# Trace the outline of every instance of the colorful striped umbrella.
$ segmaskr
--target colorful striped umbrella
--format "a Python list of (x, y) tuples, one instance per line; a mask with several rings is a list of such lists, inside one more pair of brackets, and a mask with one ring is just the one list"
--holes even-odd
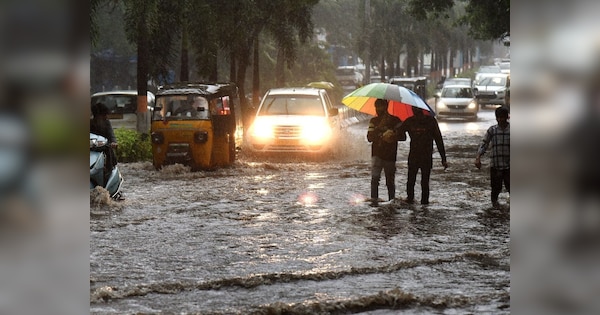
[(407, 118), (413, 115), (412, 107), (423, 109), (424, 113), (428, 115), (435, 116), (435, 111), (413, 91), (404, 87), (398, 85), (386, 83), (372, 83), (357, 89), (346, 96), (342, 100), (343, 104), (355, 110), (375, 116), (376, 113), (374, 104), (376, 99), (384, 99), (389, 101), (388, 113), (398, 117), (403, 121)]

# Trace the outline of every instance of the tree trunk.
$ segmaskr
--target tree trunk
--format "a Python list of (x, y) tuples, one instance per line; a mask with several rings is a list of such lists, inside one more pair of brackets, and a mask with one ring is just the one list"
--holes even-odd
[(216, 43), (212, 43), (211, 45), (210, 43), (210, 51), (209, 56), (210, 54), (209, 71), (209, 76), (208, 78), (210, 82), (218, 82), (218, 47)]
[(435, 49), (432, 49), (431, 54), (430, 73), (430, 77), (432, 78), (432, 82), (436, 82), (439, 80), (439, 76), (437, 72), (437, 53)]
[(450, 47), (449, 64), (449, 73), (448, 77), (454, 77), (455, 71), (454, 63), (455, 53), (455, 49), (451, 48)]
[(260, 83), (260, 79), (259, 74), (260, 76), (259, 65), (259, 41), (257, 37), (254, 42), (253, 57), (253, 77), (252, 98), (252, 102), (251, 107), (255, 108), (259, 105)]
[(136, 127), (137, 131), (143, 135), (147, 135), (151, 126), (148, 125), (147, 119), (149, 114), (147, 108), (148, 105), (147, 100), (147, 86), (149, 67), (148, 52), (149, 42), (148, 34), (145, 23), (141, 22), (138, 25), (137, 52), (137, 95), (137, 118)]
[(188, 35), (187, 28), (184, 26), (182, 30), (181, 56), (180, 61), (181, 61), (180, 74), (180, 81), (184, 82), (189, 81), (189, 67), (188, 44)]
[[(248, 65), (249, 61), (249, 56), (250, 48), (242, 47), (236, 55), (238, 56), (237, 64), (236, 83), (238, 89), (240, 100), (242, 113), (242, 117), (244, 126), (248, 126), (251, 120), (252, 112), (250, 106), (247, 101), (246, 97), (245, 86), (245, 78)], [(252, 47), (253, 43), (247, 43), (250, 44), (246, 47)]]
[(365, 52), (366, 54), (364, 62), (365, 64), (365, 70), (363, 80), (360, 85), (365, 85), (371, 83), (371, 75), (370, 71), (371, 65), (371, 60), (372, 56), (371, 51), (371, 10), (370, 0), (365, 0), (365, 26), (366, 24), (365, 33), (366, 31), (365, 40), (365, 48), (366, 46)]
[(441, 51), (440, 52), (440, 75), (444, 77), (447, 77), (447, 63), (448, 53), (446, 49), (445, 48)]
[(386, 79), (386, 72), (385, 61), (385, 57), (383, 53), (382, 53), (381, 57), (380, 70), (380, 77), (382, 82), (386, 82), (385, 77)]
[(283, 48), (279, 47), (277, 53), (277, 57), (275, 69), (275, 80), (276, 78), (275, 86), (278, 87), (283, 87), (285, 82), (284, 73), (284, 63), (285, 65), (284, 53)]
[(402, 70), (401, 59), (401, 55), (399, 52), (398, 54), (395, 59), (396, 59), (396, 66), (394, 70), (394, 76), (402, 76)]
[(235, 52), (232, 50), (230, 54), (230, 72), (229, 77), (230, 77), (229, 81), (232, 82), (237, 82), (237, 73), (236, 71), (237, 67), (236, 61)]
[(406, 67), (404, 72), (405, 72), (407, 77), (409, 77), (411, 76), (410, 72), (411, 66), (411, 60), (412, 56), (411, 49), (407, 47), (406, 54)]
[(466, 49), (465, 60), (465, 64), (467, 65), (465, 70), (468, 70), (472, 68), (471, 57), (471, 49)]

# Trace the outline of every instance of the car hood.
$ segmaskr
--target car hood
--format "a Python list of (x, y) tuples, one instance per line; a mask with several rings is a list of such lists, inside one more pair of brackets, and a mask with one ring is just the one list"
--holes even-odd
[(507, 88), (504, 86), (491, 86), (481, 85), (477, 85), (476, 88), (479, 91), (497, 91), (504, 90)]
[(474, 99), (472, 98), (440, 98), (440, 101), (446, 104), (447, 105), (468, 105), (469, 103), (474, 101)]
[(322, 116), (313, 116), (291, 115), (267, 115), (263, 116), (257, 116), (254, 123), (277, 125), (301, 125), (313, 123), (321, 122), (327, 119), (326, 117)]

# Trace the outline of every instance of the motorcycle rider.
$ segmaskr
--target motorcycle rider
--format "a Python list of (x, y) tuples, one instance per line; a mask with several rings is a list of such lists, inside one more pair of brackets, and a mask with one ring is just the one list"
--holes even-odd
[(108, 108), (105, 104), (101, 103), (97, 103), (92, 106), (92, 113), (93, 117), (90, 121), (90, 132), (95, 134), (100, 135), (108, 139), (110, 146), (106, 153), (107, 161), (108, 162), (106, 166), (107, 170), (111, 170), (115, 166), (117, 165), (117, 159), (114, 150), (118, 145), (111, 123), (107, 116), (109, 112)]

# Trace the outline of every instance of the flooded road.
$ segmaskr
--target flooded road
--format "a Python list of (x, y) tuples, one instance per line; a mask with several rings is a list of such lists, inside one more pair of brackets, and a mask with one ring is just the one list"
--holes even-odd
[[(299, 158), (265, 160), (242, 155), (232, 168), (192, 173), (178, 164), (156, 172), (150, 162), (119, 164), (124, 177), (125, 202), (111, 202), (95, 190), (90, 193), (90, 309), (92, 314), (145, 314), (168, 313), (191, 314), (396, 314), (421, 314), (510, 313), (510, 262), (509, 197), (505, 191), (500, 196), (501, 208), (493, 209), (490, 202), (488, 160), (483, 158), (484, 166), (480, 171), (473, 166), (476, 148), (486, 129), (495, 122), (492, 109), (483, 109), (477, 122), (445, 121), (440, 123), (446, 146), (449, 167), (445, 172), (435, 151), (432, 171), (430, 205), (406, 204), (400, 200), (373, 209), (365, 202), (370, 190), (370, 147), (366, 140), (366, 121), (347, 127), (342, 153), (335, 158), (324, 161), (306, 161)], [(399, 144), (396, 182), (398, 199), (405, 198), (406, 164), (409, 142)], [(385, 187), (382, 180), (380, 195), (385, 195)], [(417, 180), (416, 195), (420, 197), (420, 187)]]

